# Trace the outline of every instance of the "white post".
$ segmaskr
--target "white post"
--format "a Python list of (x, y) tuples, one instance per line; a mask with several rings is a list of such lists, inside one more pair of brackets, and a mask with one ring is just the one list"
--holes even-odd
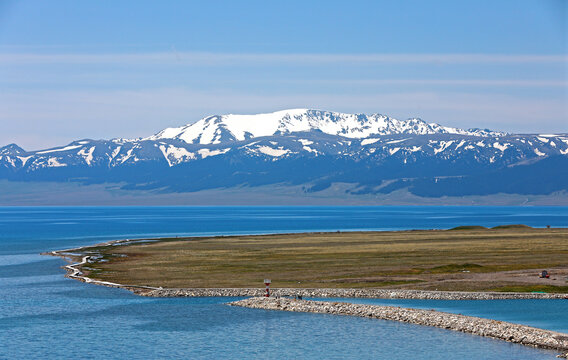
[(266, 286), (266, 292), (265, 297), (269, 297), (270, 295), (269, 287), (271, 283), (271, 280), (269, 279), (264, 279), (264, 283)]

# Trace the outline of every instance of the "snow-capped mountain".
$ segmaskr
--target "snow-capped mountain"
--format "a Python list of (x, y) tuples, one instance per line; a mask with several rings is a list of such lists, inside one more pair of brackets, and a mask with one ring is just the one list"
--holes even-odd
[(478, 129), (463, 130), (458, 128), (446, 127), (433, 123), (429, 123), (417, 118), (405, 120), (399, 120), (378, 114), (369, 115), (361, 114), (349, 114), (317, 110), (301, 109), (292, 109), (272, 113), (251, 115), (215, 115), (204, 118), (192, 124), (174, 128), (167, 128), (145, 139), (151, 140), (170, 139), (178, 139), (191, 144), (217, 144), (229, 141), (241, 141), (261, 137), (317, 130), (327, 134), (356, 139), (366, 138), (375, 135), (385, 135), (404, 134), (415, 135), (438, 134), (453, 134), (477, 136), (502, 136), (504, 133)]
[(529, 194), (547, 194), (568, 190), (568, 134), (520, 135), (477, 129), (463, 130), (425, 122), (419, 119), (398, 120), (381, 115), (359, 115), (300, 109), (281, 111), (269, 114), (211, 116), (184, 127), (166, 129), (155, 135), (142, 139), (80, 140), (60, 147), (28, 152), (13, 144), (0, 148), (0, 178), (15, 181), (72, 181), (84, 183), (120, 183), (124, 189), (157, 190), (164, 192), (191, 192), (206, 189), (265, 185), (302, 186), (306, 193), (317, 192), (339, 183), (349, 185), (346, 195), (390, 193), (402, 189), (421, 196), (445, 196), (482, 195), (500, 193)]

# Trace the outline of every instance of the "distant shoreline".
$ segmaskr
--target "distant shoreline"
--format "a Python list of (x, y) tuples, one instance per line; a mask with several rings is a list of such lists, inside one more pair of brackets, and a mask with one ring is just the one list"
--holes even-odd
[(126, 190), (121, 188), (121, 184), (114, 183), (98, 184), (87, 184), (60, 182), (15, 181), (0, 179), (0, 187), (4, 190), (0, 195), (0, 206), (155, 206), (361, 206), (527, 206), (568, 207), (568, 192), (564, 191), (550, 195), (529, 195), (509, 194), (481, 195), (434, 197), (421, 197), (410, 193), (406, 190), (396, 190), (390, 194), (358, 195), (345, 196), (345, 192), (332, 189), (327, 189), (317, 193), (305, 193), (300, 185), (294, 186), (275, 186), (265, 185), (253, 189), (245, 188), (213, 189), (184, 193), (156, 193), (140, 190)]

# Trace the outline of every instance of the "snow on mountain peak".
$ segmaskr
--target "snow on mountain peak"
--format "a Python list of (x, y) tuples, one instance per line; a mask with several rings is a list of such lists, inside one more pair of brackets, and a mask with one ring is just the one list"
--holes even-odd
[(173, 139), (178, 139), (188, 143), (203, 144), (217, 144), (229, 141), (240, 141), (252, 138), (298, 132), (318, 130), (324, 133), (352, 138), (365, 138), (375, 135), (408, 134), (423, 135), (441, 133), (482, 136), (502, 135), (486, 130), (473, 129), (467, 130), (441, 126), (434, 123), (428, 123), (418, 118), (399, 120), (380, 114), (367, 115), (363, 114), (350, 114), (318, 110), (304, 109), (289, 109), (275, 112), (251, 115), (239, 115), (233, 114), (208, 116), (194, 123), (175, 128), (167, 128), (150, 137), (146, 140)]
[(25, 153), (25, 150), (13, 143), (11, 144), (10, 144), (0, 148), (0, 155), (17, 155)]

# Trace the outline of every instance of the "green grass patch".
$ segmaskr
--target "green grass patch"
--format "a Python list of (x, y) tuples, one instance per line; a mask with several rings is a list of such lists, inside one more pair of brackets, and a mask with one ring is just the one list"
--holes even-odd
[(470, 263), (465, 263), (463, 264), (451, 264), (439, 266), (434, 267), (429, 270), (430, 273), (451, 273), (471, 271), (480, 271), (483, 267), (482, 265)]
[(510, 225), (501, 225), (493, 227), (492, 229), (533, 229), (530, 226), (522, 224), (512, 224)]
[(474, 225), (471, 225), (467, 226), (460, 226), (449, 229), (450, 230), (487, 230), (488, 228), (481, 226)]

